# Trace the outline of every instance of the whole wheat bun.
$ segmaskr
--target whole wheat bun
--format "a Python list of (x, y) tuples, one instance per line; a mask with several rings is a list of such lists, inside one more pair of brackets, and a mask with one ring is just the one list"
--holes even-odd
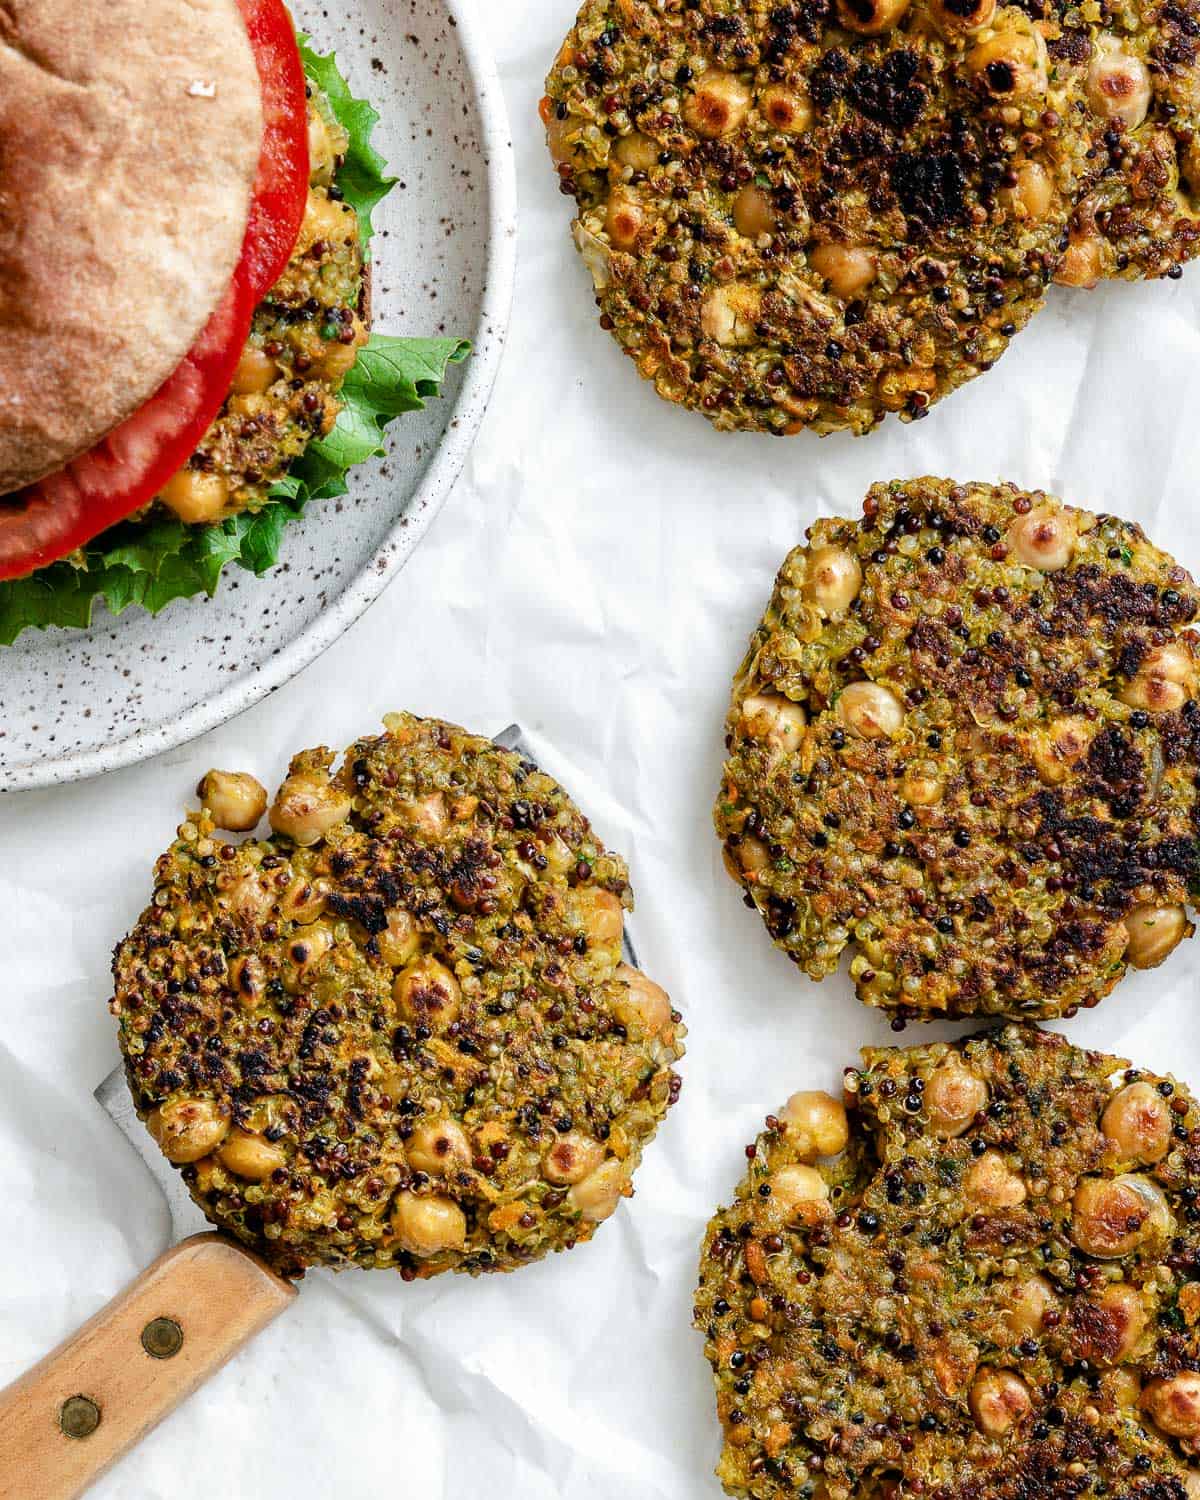
[(225, 293), (240, 256), (263, 135), (262, 105), (255, 61), (235, 0), (0, 0), (0, 495), (33, 482), (86, 451), (145, 403), (179, 364)]

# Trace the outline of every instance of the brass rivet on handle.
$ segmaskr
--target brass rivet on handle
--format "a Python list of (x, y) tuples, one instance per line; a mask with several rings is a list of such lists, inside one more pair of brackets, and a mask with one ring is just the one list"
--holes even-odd
[(97, 1403), (92, 1399), (82, 1395), (75, 1395), (64, 1401), (59, 1412), (59, 1423), (61, 1431), (68, 1437), (74, 1439), (83, 1439), (91, 1435), (100, 1425), (101, 1411)]
[(157, 1359), (169, 1359), (178, 1353), (183, 1344), (184, 1338), (183, 1331), (179, 1323), (168, 1317), (158, 1317), (149, 1322), (142, 1331), (140, 1338), (142, 1346), (149, 1355)]

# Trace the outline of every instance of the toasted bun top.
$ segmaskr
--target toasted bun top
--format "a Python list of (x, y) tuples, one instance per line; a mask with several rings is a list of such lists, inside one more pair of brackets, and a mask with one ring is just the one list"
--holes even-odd
[(34, 482), (86, 451), (140, 407), (170, 377), (221, 300), (240, 257), (261, 145), (262, 106), (255, 60), (235, 0), (4, 0), (0, 5), (0, 494)]

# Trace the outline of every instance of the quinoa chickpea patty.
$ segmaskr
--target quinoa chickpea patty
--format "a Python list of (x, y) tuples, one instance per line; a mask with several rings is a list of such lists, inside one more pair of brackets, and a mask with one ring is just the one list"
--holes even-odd
[(783, 564), (767, 611), (736, 678), (727, 728), (728, 760), (714, 818), (730, 871), (780, 947), (814, 979), (824, 978), (853, 944), (850, 972), (861, 1000), (904, 1018), (985, 1013), (1044, 1018), (1065, 1015), (1108, 994), (1127, 968), (1159, 964), (1191, 929), (1185, 905), (1200, 898), (1200, 705), (1196, 700), (1200, 638), (1192, 628), (1200, 598), (1191, 576), (1129, 522), (1072, 508), (1044, 493), (927, 478), (872, 487), (860, 521), (822, 519)]
[(548, 80), (543, 115), (563, 191), (577, 199), (575, 238), (594, 278), (603, 323), (665, 399), (700, 410), (720, 428), (867, 432), (892, 411), (909, 420), (993, 363), (1039, 306), (1061, 255), (1087, 161), (1093, 122), (1073, 75), (1067, 88), (1049, 63), (1046, 38), (1058, 28), (993, 0), (907, 0), (694, 0), (586, 0)]
[(1184, 1087), (1032, 1028), (1011, 1026), (973, 1039), (902, 1049), (865, 1049), (863, 1068), (846, 1070), (844, 1103), (820, 1092), (794, 1095), (747, 1151), (749, 1167), (733, 1205), (711, 1220), (704, 1243), (694, 1321), (705, 1337), (725, 1443), (717, 1473), (730, 1494), (764, 1500), (849, 1500), (853, 1496), (963, 1500), (1184, 1500), (1200, 1489), (1200, 1107)]
[(211, 772), (199, 787), (205, 804), (157, 864), (154, 900), (114, 956), (115, 1011), (130, 1086), (140, 1114), (210, 1220), (261, 1252), (288, 1275), (315, 1264), (396, 1268), (406, 1280), (451, 1271), (509, 1270), (586, 1240), (632, 1190), (632, 1175), (680, 1085), (671, 1065), (682, 1055), (683, 1028), (664, 991), (622, 960), (623, 915), (633, 905), (624, 861), (606, 850), (561, 787), (523, 758), (450, 725), (399, 713), (386, 719), (386, 733), (351, 745), (339, 766), (324, 748), (297, 755), (270, 808), (271, 838), (232, 843), (217, 829), (252, 830), (266, 809), (266, 793), (251, 776)]
[(187, 465), (169, 481), (158, 501), (187, 524), (210, 524), (245, 511), (258, 511), (270, 502), (272, 487), (314, 439), (329, 435), (342, 407), (338, 394), (368, 336), (363, 261), (357, 213), (343, 198), (336, 181), (349, 140), (320, 91), (309, 85), (308, 130), (311, 173), (308, 200), (297, 243), (286, 270), (257, 311), (227, 399)]
[(1075, 213), (1068, 247), (1055, 278), (1067, 285), (1092, 286), (1104, 277), (1175, 277), (1200, 248), (1200, 0), (1109, 0), (1101, 7), (1078, 6), (1065, 0), (1025, 0), (1031, 16), (1050, 19), (1049, 55), (1065, 86), (1082, 89), (1094, 121), (1092, 186)]

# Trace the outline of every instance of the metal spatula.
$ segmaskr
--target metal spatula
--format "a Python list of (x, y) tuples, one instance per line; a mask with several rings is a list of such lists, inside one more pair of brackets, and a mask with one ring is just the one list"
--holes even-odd
[[(0, 1394), (0, 1500), (73, 1500), (291, 1303), (298, 1289), (232, 1239), (207, 1229), (205, 1218), (137, 1115), (120, 1066), (95, 1089), (95, 1096), (146, 1166), (170, 1213), (172, 1247), (72, 1337)], [(495, 738), (498, 745), (528, 755), (517, 725)], [(624, 954), (631, 965), (637, 962), (627, 937)]]

